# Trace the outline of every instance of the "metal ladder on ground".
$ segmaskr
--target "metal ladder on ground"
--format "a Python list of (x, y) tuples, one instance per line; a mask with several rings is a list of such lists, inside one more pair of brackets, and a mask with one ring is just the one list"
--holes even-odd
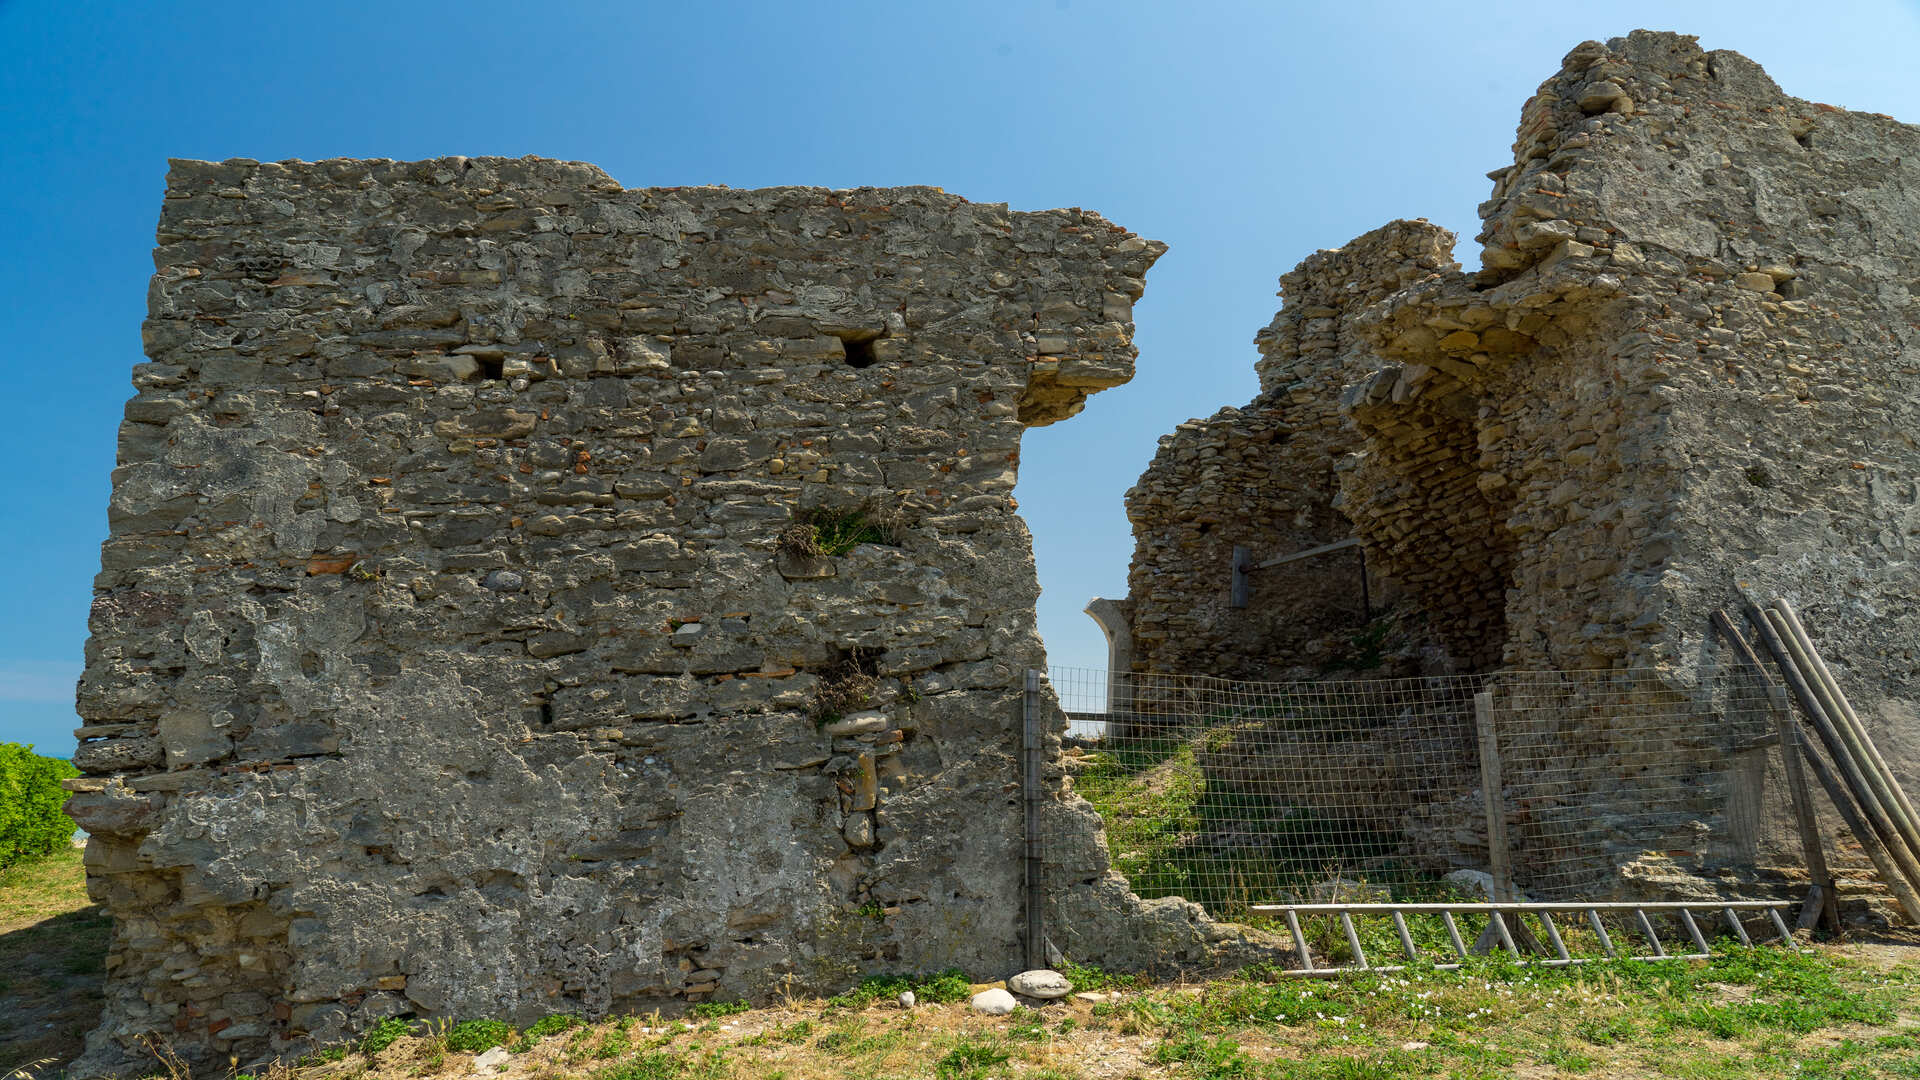
[[(1407, 915), (1439, 915), (1458, 960), (1433, 964), (1435, 970), (1458, 970), (1471, 954), (1461, 935), (1456, 915), (1485, 914), (1500, 945), (1522, 963), (1558, 967), (1589, 963), (1602, 958), (1572, 956), (1553, 917), (1555, 913), (1572, 916), (1584, 914), (1608, 960), (1623, 958), (1643, 961), (1699, 959), (1713, 955), (1695, 913), (1724, 918), (1742, 946), (1753, 947), (1754, 941), (1738, 912), (1765, 912), (1782, 946), (1798, 950), (1781, 912), (1794, 906), (1792, 901), (1666, 901), (1658, 902), (1590, 902), (1336, 903), (1251, 905), (1252, 914), (1283, 917), (1301, 966), (1284, 971), (1288, 976), (1331, 977), (1362, 972), (1395, 973), (1420, 960), (1407, 921)], [(1353, 964), (1316, 966), (1300, 921), (1302, 916), (1337, 915), (1354, 960)], [(1407, 964), (1373, 965), (1364, 952), (1354, 915), (1390, 915)], [(1505, 918), (1533, 914), (1546, 932), (1556, 955), (1536, 960), (1525, 959)], [(1602, 912), (1631, 912), (1638, 931), (1651, 951), (1643, 954), (1620, 950), (1603, 922)], [(1675, 913), (1687, 934), (1694, 951), (1669, 953), (1648, 913)]]

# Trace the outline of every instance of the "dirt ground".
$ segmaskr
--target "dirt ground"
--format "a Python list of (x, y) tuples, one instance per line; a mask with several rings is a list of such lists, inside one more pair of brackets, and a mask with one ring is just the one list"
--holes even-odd
[[(1321, 983), (1299, 980), (1108, 986), (1104, 1001), (1071, 1000), (1000, 1017), (976, 1016), (960, 1001), (901, 1009), (889, 993), (854, 1003), (809, 1001), (735, 1013), (617, 1018), (507, 1036), (511, 1057), (478, 1071), (451, 1024), (412, 1025), (380, 1047), (329, 1051), (293, 1068), (275, 1067), (262, 1080), (375, 1080), (496, 1073), (511, 1080), (672, 1080), (827, 1077), (1072, 1080), (1314, 1078), (1369, 1080), (1403, 1076), (1496, 1077), (1920, 1077), (1920, 935), (1898, 935), (1816, 946), (1798, 958), (1758, 950), (1755, 958), (1669, 966), (1673, 975), (1506, 969)], [(0, 871), (0, 1080), (56, 1077), (99, 1017), (109, 922), (86, 898), (80, 851), (67, 851), (39, 863)]]

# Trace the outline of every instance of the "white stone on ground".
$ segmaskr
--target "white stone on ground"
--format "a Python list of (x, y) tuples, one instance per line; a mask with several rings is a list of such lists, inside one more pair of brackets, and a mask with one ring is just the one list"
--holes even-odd
[(995, 1016), (1008, 1014), (1017, 1007), (1017, 1002), (1011, 993), (1002, 988), (992, 988), (973, 995), (970, 1004), (971, 1009), (978, 1013)]
[(472, 1061), (472, 1070), (476, 1073), (492, 1073), (497, 1067), (506, 1063), (509, 1059), (509, 1051), (503, 1046), (496, 1046), (479, 1055)]
[(1060, 973), (1049, 969), (1033, 969), (1018, 974), (1007, 980), (1007, 987), (1015, 993), (1039, 999), (1056, 999), (1065, 996), (1072, 991), (1072, 984)]

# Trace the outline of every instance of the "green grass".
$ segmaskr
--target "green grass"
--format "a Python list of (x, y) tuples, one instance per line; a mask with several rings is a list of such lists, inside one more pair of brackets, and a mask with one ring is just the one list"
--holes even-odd
[[(1177, 895), (1200, 904), (1215, 916), (1245, 922), (1250, 904), (1310, 896), (1315, 883), (1340, 878), (1365, 882), (1372, 876), (1394, 883), (1388, 894), (1395, 900), (1414, 901), (1452, 898), (1452, 887), (1436, 879), (1430, 881), (1397, 858), (1402, 837), (1353, 820), (1332, 818), (1267, 797), (1256, 797), (1211, 780), (1202, 764), (1202, 755), (1231, 753), (1236, 741), (1267, 729), (1310, 729), (1321, 721), (1310, 708), (1275, 704), (1251, 710), (1229, 723), (1203, 723), (1170, 729), (1087, 754), (1074, 778), (1074, 789), (1103, 816), (1112, 864), (1143, 899)], [(1209, 836), (1230, 831), (1239, 846), (1225, 870), (1221, 855), (1207, 846)]]
[(879, 1002), (891, 1002), (907, 991), (912, 991), (920, 1004), (938, 1004), (955, 1002), (971, 997), (971, 985), (963, 973), (956, 969), (951, 969), (932, 976), (868, 976), (852, 989), (829, 999), (827, 1003), (829, 1007), (860, 1009)]
[(86, 895), (81, 851), (65, 846), (47, 856), (0, 870), (0, 1077), (21, 1064), (47, 1058), (69, 1060), (79, 1053), (85, 1034), (97, 1023), (103, 999), (101, 984), (112, 922)]
[(465, 1020), (454, 1025), (445, 1035), (445, 1046), (448, 1051), (479, 1054), (496, 1046), (505, 1046), (512, 1042), (516, 1031), (512, 1026), (502, 1021), (485, 1019)]

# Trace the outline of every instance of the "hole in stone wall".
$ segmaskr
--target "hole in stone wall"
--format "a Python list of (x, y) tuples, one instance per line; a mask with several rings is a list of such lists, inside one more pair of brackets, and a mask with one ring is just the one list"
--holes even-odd
[(1795, 140), (1797, 144), (1806, 149), (1810, 149), (1812, 145), (1812, 132), (1807, 132), (1795, 136)]
[(835, 648), (833, 660), (815, 670), (819, 680), (809, 706), (809, 713), (816, 723), (824, 724), (872, 705), (878, 685), (879, 662), (886, 650), (855, 646), (847, 649)]
[(877, 360), (874, 348), (874, 338), (859, 340), (845, 340), (846, 363), (851, 367), (864, 368), (872, 366)]
[(504, 376), (504, 356), (489, 356), (482, 355), (474, 357), (479, 366), (474, 378), (484, 380), (501, 380)]

